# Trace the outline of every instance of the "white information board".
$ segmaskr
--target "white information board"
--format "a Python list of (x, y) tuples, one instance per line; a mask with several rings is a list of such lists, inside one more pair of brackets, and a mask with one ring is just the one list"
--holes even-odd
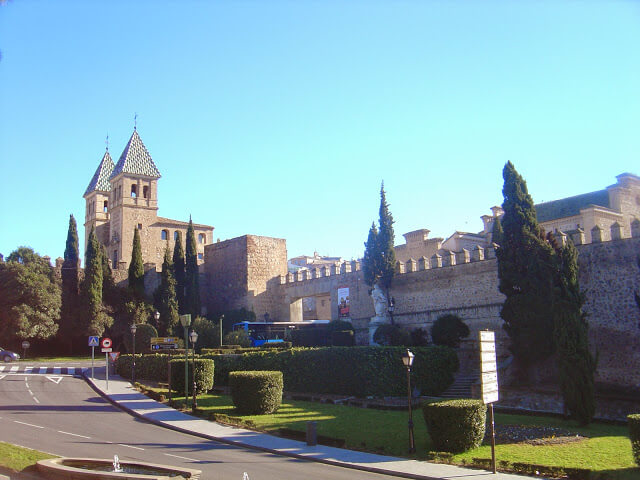
[(481, 368), (481, 387), (482, 399), (485, 404), (493, 403), (499, 400), (499, 396), (497, 370), (495, 340), (495, 333), (492, 331), (479, 331), (479, 337)]

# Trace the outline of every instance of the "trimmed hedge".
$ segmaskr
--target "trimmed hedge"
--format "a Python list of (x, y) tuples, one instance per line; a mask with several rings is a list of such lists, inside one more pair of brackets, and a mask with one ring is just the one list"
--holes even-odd
[[(205, 356), (215, 360), (215, 385), (228, 385), (228, 372), (263, 370), (282, 372), (287, 391), (297, 392), (341, 394), (362, 397), (369, 396), (406, 395), (406, 370), (400, 358), (407, 348), (399, 347), (356, 347), (296, 348), (278, 351), (267, 350), (236, 355), (225, 355)], [(412, 347), (415, 358), (412, 370), (412, 385), (416, 386), (424, 395), (436, 395), (445, 390), (453, 381), (453, 375), (458, 369), (458, 359), (454, 350), (448, 347), (429, 346), (427, 347)]]
[(473, 399), (454, 399), (449, 400), (425, 403), (421, 406), (429, 434), (435, 450), (457, 453), (466, 451), (480, 446), (484, 437), (486, 420), (486, 407), (481, 400)]
[(631, 442), (634, 459), (637, 465), (640, 466), (640, 414), (632, 414), (627, 416), (628, 423), (629, 429), (629, 435)]
[[(167, 382), (168, 379), (167, 366), (168, 355), (164, 354), (136, 354), (136, 378), (152, 380), (160, 382)], [(132, 355), (127, 354), (119, 356), (116, 362), (116, 370), (117, 374), (124, 378), (131, 379), (131, 373)]]
[(233, 402), (238, 412), (243, 415), (269, 414), (275, 412), (281, 405), (283, 389), (283, 377), (282, 372), (274, 371), (238, 371), (229, 373), (229, 385)]
[(333, 346), (355, 346), (355, 338), (353, 330), (335, 330), (331, 332), (331, 342)]
[[(212, 389), (214, 384), (214, 361), (210, 359), (195, 358), (195, 372), (197, 393), (205, 393)], [(184, 380), (184, 369), (185, 359), (175, 359), (171, 361), (171, 386), (172, 390), (180, 393), (185, 391)], [(192, 360), (190, 358), (188, 368), (188, 393), (192, 394), (193, 377), (194, 371)]]

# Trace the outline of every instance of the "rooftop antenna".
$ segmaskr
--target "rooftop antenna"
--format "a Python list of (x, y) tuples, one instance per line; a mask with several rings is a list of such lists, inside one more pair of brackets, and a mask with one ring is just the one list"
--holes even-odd
[(108, 153), (109, 149), (109, 135), (107, 134), (105, 142), (106, 146), (106, 150)]
[(137, 130), (137, 119), (138, 115), (136, 111), (134, 115), (134, 130)]

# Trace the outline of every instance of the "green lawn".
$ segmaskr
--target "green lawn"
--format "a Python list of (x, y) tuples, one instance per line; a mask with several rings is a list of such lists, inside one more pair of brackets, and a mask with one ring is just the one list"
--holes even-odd
[[(407, 411), (378, 410), (311, 402), (285, 400), (276, 414), (259, 416), (238, 416), (243, 420), (253, 421), (259, 430), (273, 431), (283, 427), (306, 432), (306, 421), (318, 421), (318, 434), (345, 440), (347, 448), (425, 460), (432, 459), (431, 445), (420, 409), (414, 412), (415, 435), (417, 454), (411, 457), (408, 453)], [(496, 461), (517, 462), (554, 467), (590, 469), (598, 474), (591, 478), (607, 478), (619, 480), (640, 479), (640, 471), (634, 464), (626, 426), (594, 423), (587, 427), (580, 427), (577, 423), (549, 417), (502, 414), (497, 413), (495, 424), (553, 426), (565, 429), (589, 438), (583, 441), (559, 445), (546, 445), (536, 446), (522, 443), (496, 445)], [(205, 395), (198, 398), (198, 407), (206, 418), (213, 412), (236, 416), (230, 397), (222, 395)], [(463, 465), (473, 463), (473, 459), (491, 459), (491, 448), (487, 444), (476, 449), (447, 458), (447, 462)]]
[(54, 458), (54, 456), (45, 453), (30, 449), (13, 445), (8, 443), (0, 442), (0, 467), (17, 472), (24, 470), (35, 465), (36, 462), (43, 459)]

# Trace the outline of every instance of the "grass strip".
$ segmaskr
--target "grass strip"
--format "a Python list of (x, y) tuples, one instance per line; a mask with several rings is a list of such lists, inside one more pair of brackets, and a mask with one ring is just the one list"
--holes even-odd
[(0, 442), (0, 466), (15, 472), (19, 472), (35, 465), (37, 461), (50, 458), (55, 458), (55, 456), (38, 451), (4, 442)]

